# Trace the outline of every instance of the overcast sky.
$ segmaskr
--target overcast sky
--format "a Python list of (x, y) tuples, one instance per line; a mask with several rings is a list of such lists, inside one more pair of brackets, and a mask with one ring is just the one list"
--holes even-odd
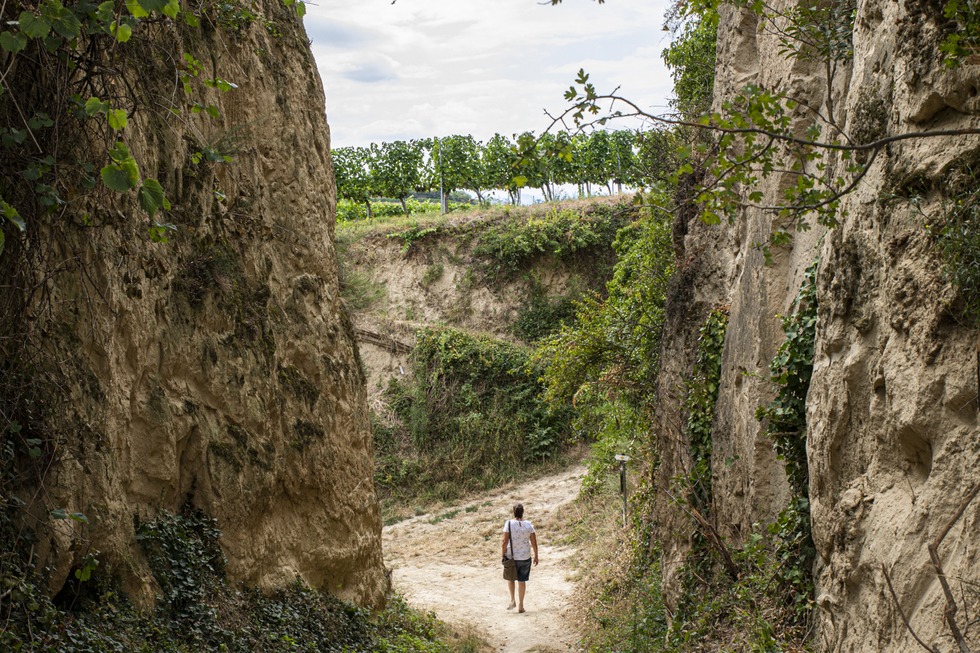
[(540, 4), (538, 0), (395, 0), (310, 0), (305, 22), (324, 87), (333, 147), (362, 146), (375, 142), (469, 133), (483, 142), (498, 132), (508, 136), (525, 131), (542, 132), (550, 123), (543, 110), (558, 114), (567, 106), (562, 94), (571, 85), (580, 67), (585, 69), (600, 92), (621, 86), (621, 93), (656, 111), (667, 105), (672, 83), (659, 55), (668, 42), (662, 28), (666, 6), (665, 0), (608, 0), (602, 6), (592, 0), (566, 0), (560, 5)]

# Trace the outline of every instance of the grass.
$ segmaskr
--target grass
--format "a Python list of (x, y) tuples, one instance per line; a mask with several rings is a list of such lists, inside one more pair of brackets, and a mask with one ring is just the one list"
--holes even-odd
[(433, 524), (437, 524), (455, 517), (460, 513), (460, 509), (454, 509), (441, 514), (434, 517), (428, 520), (428, 523)]
[(378, 217), (371, 221), (359, 221), (337, 222), (335, 240), (346, 245), (374, 236), (383, 236), (402, 229), (417, 226), (421, 228), (436, 227), (462, 224), (474, 221), (501, 222), (507, 220), (522, 220), (546, 216), (557, 208), (576, 210), (581, 210), (599, 203), (607, 203), (614, 204), (626, 201), (626, 196), (603, 196), (576, 200), (568, 200), (522, 206), (502, 205), (482, 206), (473, 206), (443, 215), (433, 214), (398, 215)]

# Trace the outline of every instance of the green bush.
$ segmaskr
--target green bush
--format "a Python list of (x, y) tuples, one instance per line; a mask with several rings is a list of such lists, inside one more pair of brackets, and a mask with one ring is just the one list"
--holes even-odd
[(507, 278), (514, 275), (540, 256), (549, 255), (561, 260), (569, 260), (574, 256), (589, 250), (607, 248), (612, 244), (619, 229), (635, 217), (635, 213), (628, 207), (617, 207), (613, 209), (600, 204), (586, 214), (572, 209), (555, 209), (543, 217), (502, 221), (480, 234), (474, 253), (486, 261), (486, 274), (492, 278), (498, 277)]
[[(337, 199), (337, 222), (341, 223), (367, 220), (367, 209), (366, 204), (343, 199)], [(405, 217), (406, 213), (400, 202), (384, 201), (373, 201), (371, 206), (373, 218), (392, 218)], [(440, 215), (440, 205), (438, 200), (418, 200), (410, 198), (406, 200), (406, 207), (409, 215)], [(467, 203), (449, 202), (447, 208), (451, 212), (469, 209), (471, 205)]]
[(549, 400), (561, 403), (575, 401), (576, 405), (592, 406), (614, 393), (626, 397), (638, 407), (643, 406), (652, 393), (659, 365), (660, 345), (665, 317), (664, 308), (667, 289), (674, 270), (669, 221), (659, 216), (641, 219), (620, 230), (613, 245), (618, 255), (612, 278), (607, 284), (607, 297), (590, 296), (579, 302), (575, 323), (541, 342), (534, 357), (544, 365)]
[(574, 324), (576, 312), (575, 302), (569, 297), (561, 297), (550, 298), (539, 288), (534, 288), (527, 302), (520, 307), (513, 326), (513, 334), (525, 343), (532, 343), (559, 330), (564, 326)]
[(942, 218), (928, 227), (941, 260), (944, 275), (959, 291), (963, 309), (963, 318), (971, 324), (980, 324), (980, 193), (977, 182), (980, 177), (975, 171), (968, 169), (962, 172), (956, 171), (950, 172), (946, 175), (956, 180), (949, 185), (952, 192), (944, 204)]
[(540, 370), (529, 363), (529, 352), (518, 346), (486, 336), (475, 336), (450, 328), (420, 329), (412, 356), (413, 378), (409, 383), (392, 382), (386, 392), (389, 405), (399, 418), (404, 434), (401, 438), (388, 427), (376, 426), (375, 435), (378, 446), (377, 484), (382, 495), (396, 493), (402, 497), (418, 495), (449, 498), (468, 490), (485, 489), (520, 477), (528, 468), (557, 456), (571, 437), (568, 411), (549, 411), (541, 397)]

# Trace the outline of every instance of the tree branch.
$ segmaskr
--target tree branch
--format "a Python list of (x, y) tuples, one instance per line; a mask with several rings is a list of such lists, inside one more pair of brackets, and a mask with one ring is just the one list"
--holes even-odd
[(915, 640), (924, 648), (931, 653), (940, 653), (937, 649), (925, 643), (916, 633), (912, 627), (908, 618), (905, 614), (901, 606), (892, 584), (890, 577), (883, 562), (881, 568), (885, 578), (890, 594), (906, 628)]
[(956, 601), (942, 567), (941, 560), (939, 556), (939, 548), (944, 539), (955, 524), (962, 516), (966, 509), (980, 491), (980, 483), (977, 483), (968, 493), (961, 503), (956, 512), (928, 547), (929, 554), (946, 599), (946, 606), (944, 610), (944, 617), (957, 644), (961, 653), (972, 653), (972, 649), (968, 646), (955, 618), (958, 608)]
[[(755, 127), (731, 128), (655, 115), (643, 110), (633, 102), (619, 95), (605, 94), (586, 98), (553, 119), (553, 123), (548, 129), (584, 104), (593, 104), (599, 100), (611, 100), (628, 106), (633, 111), (614, 115), (614, 117), (641, 117), (662, 124), (674, 126), (684, 126), (718, 133), (739, 135), (748, 134), (763, 135), (782, 142), (828, 150), (858, 152), (872, 150), (879, 150), (892, 143), (913, 139), (949, 136), (980, 135), (980, 128), (968, 128), (962, 129), (909, 132), (885, 137), (863, 144), (848, 144), (807, 140), (787, 134)], [(606, 117), (585, 124), (593, 125)]]

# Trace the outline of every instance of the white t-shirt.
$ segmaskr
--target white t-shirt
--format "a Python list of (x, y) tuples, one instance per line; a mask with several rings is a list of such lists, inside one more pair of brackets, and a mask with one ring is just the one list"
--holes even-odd
[(533, 526), (530, 521), (513, 519), (507, 521), (503, 527), (502, 532), (506, 532), (510, 529), (510, 541), (511, 545), (508, 546), (508, 554), (513, 546), (513, 555), (507, 557), (511, 557), (516, 560), (526, 560), (532, 558), (532, 550), (530, 542), (530, 535), (535, 532)]

